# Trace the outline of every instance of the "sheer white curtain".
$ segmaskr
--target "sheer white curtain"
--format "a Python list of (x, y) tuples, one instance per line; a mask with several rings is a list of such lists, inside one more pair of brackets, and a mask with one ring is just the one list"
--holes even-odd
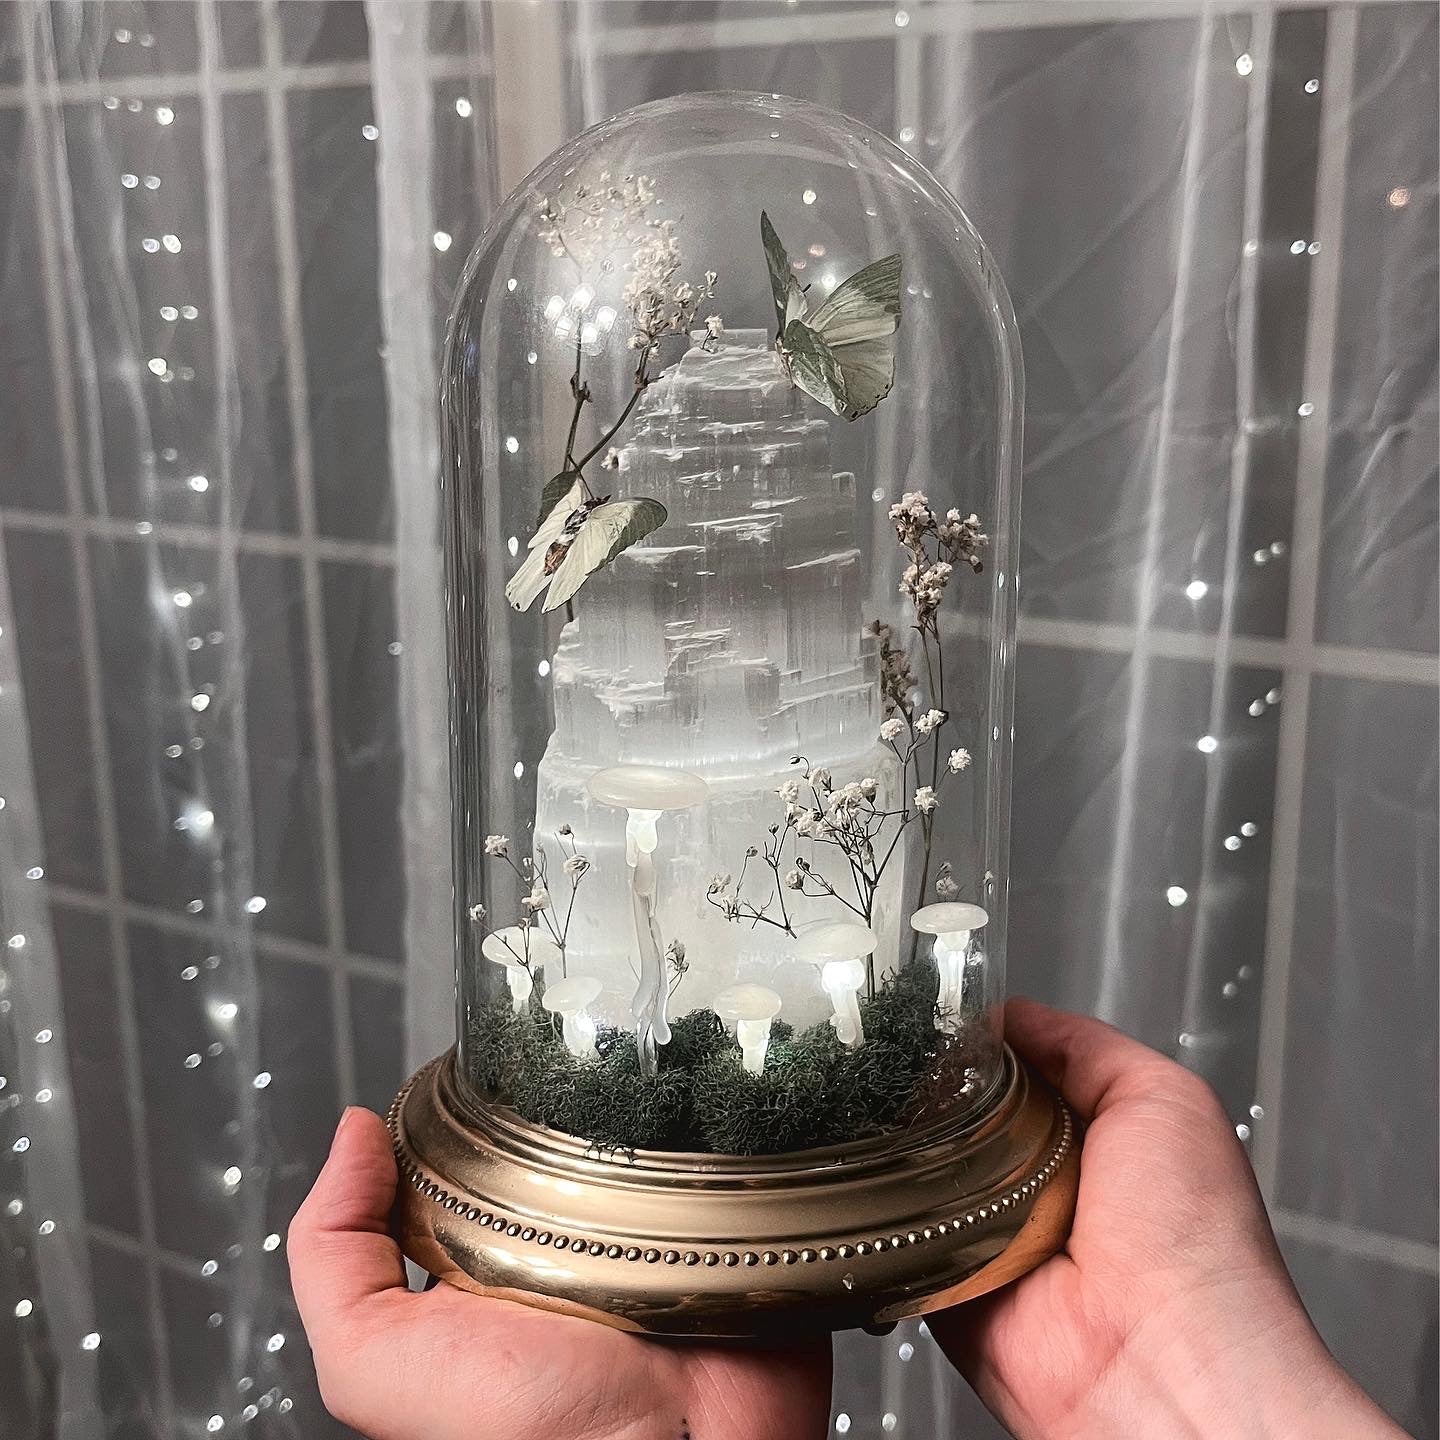
[[(256, 1423), (281, 1436), (341, 1433), (322, 1413), (287, 1290), (281, 1237), (346, 1099), (377, 1105), (452, 1032), (442, 615), (437, 573), (435, 369), (448, 298), (489, 210), (538, 158), (586, 124), (635, 102), (690, 88), (755, 88), (823, 100), (891, 134), (955, 190), (996, 253), (1020, 315), (1028, 380), (1011, 987), (1109, 1017), (1208, 1075), (1246, 1138), (1303, 1295), (1342, 1361), (1417, 1436), (1440, 1436), (1436, 1394), (1437, 7), (1430, 3), (1204, 5), (1201, 0), (726, 0), (722, 3), (181, 0), (166, 4), (25, 1), (0, 13), (0, 920), (0, 1433), (164, 1437)], [(995, 1434), (919, 1328), (840, 1338), (833, 1429), (854, 1435)]]

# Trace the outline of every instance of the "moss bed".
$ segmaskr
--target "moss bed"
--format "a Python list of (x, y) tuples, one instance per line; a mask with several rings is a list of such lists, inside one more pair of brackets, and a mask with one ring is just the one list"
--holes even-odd
[(505, 995), (472, 1012), (468, 1035), (474, 1082), (494, 1100), (511, 1105), (522, 1118), (580, 1137), (601, 1151), (651, 1149), (749, 1155), (773, 1154), (860, 1139), (937, 1116), (962, 1094), (968, 1068), (989, 1074), (998, 1044), (980, 1016), (965, 1020), (956, 1036), (940, 1032), (933, 1025), (938, 978), (929, 966), (907, 965), (883, 981), (872, 998), (860, 1001), (865, 1043), (854, 1051), (840, 1043), (827, 1020), (797, 1032), (781, 1020), (774, 1023), (764, 1071), (757, 1075), (743, 1069), (739, 1046), (713, 1011), (701, 1008), (671, 1022), (672, 1041), (660, 1049), (658, 1075), (648, 1079), (639, 1072), (635, 1037), (628, 1031), (602, 1027), (597, 1038), (598, 1059), (579, 1062), (565, 1049), (556, 1021), (541, 1007), (537, 993), (518, 1016)]

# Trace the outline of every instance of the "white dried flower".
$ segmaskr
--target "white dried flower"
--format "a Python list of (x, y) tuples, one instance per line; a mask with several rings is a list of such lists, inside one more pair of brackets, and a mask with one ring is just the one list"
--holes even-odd
[(563, 838), (570, 837), (573, 833), (573, 828), (567, 823), (563, 823), (558, 829), (557, 834)]
[(470, 906), (467, 913), (471, 921), (478, 924), (483, 922), (487, 916), (486, 907), (482, 904), (477, 902)]
[(968, 750), (962, 747), (951, 751), (948, 758), (947, 768), (953, 775), (965, 769), (971, 764), (972, 758)]
[(942, 875), (935, 881), (935, 890), (938, 897), (945, 900), (954, 899), (959, 893), (959, 886), (950, 875)]
[(590, 867), (590, 862), (586, 857), (576, 854), (566, 859), (563, 866), (564, 871), (572, 880), (577, 881), (585, 875)]
[(865, 777), (859, 783), (861, 793), (865, 799), (870, 800), (874, 798), (878, 791), (878, 781), (872, 777)]
[(881, 723), (880, 732), (881, 740), (892, 741), (900, 735), (904, 728), (904, 721), (898, 717), (892, 717)]
[(914, 801), (916, 808), (923, 814), (929, 815), (938, 807), (938, 799), (932, 786), (921, 786), (915, 792)]
[(777, 793), (788, 805), (792, 805), (798, 800), (799, 792), (799, 785), (794, 780), (787, 780), (777, 789)]
[(784, 876), (784, 883), (786, 887), (792, 890), (801, 890), (803, 883), (803, 877), (801, 873), (798, 869), (792, 869)]
[(509, 854), (509, 838), (503, 835), (494, 834), (485, 836), (484, 845), (484, 854), (493, 857), (502, 857)]
[(713, 874), (707, 888), (707, 895), (714, 896), (726, 890), (731, 883), (731, 874)]
[(928, 735), (944, 723), (946, 717), (945, 712), (932, 708), (915, 721), (915, 729), (922, 735)]
[(830, 770), (823, 768), (817, 768), (808, 776), (812, 784), (818, 789), (828, 789), (832, 783), (832, 776)]
[(722, 317), (717, 314), (705, 317), (705, 326), (708, 339), (717, 340), (726, 332)]
[(808, 836), (813, 833), (819, 817), (815, 811), (810, 809), (802, 809), (795, 821), (795, 828), (797, 835)]
[(621, 454), (619, 450), (612, 446), (607, 451), (601, 462), (603, 468), (610, 470), (619, 470), (621, 463)]
[(522, 898), (521, 904), (524, 909), (530, 912), (538, 912), (550, 907), (550, 895), (545, 886), (537, 884), (528, 895)]

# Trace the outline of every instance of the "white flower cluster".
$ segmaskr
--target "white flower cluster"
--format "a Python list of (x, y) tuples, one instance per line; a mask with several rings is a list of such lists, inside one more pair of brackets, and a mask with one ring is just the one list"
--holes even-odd
[(951, 750), (947, 763), (947, 767), (952, 774), (957, 774), (971, 765), (972, 758), (968, 750), (962, 747)]
[(973, 513), (963, 519), (958, 510), (951, 508), (946, 514), (944, 522), (939, 525), (938, 536), (941, 544), (963, 559), (978, 573), (983, 567), (979, 557), (980, 550), (988, 543), (989, 537), (981, 531), (979, 517)]
[(905, 492), (899, 502), (891, 506), (888, 513), (902, 545), (914, 547), (924, 535), (935, 532), (935, 518), (924, 492)]
[[(988, 542), (988, 536), (982, 532), (977, 514), (962, 517), (958, 509), (949, 509), (942, 520), (938, 517), (923, 492), (906, 492), (888, 512), (901, 545), (911, 552), (912, 563), (901, 582), (900, 590), (914, 600), (921, 623), (933, 615), (950, 577), (954, 563), (963, 562), (977, 572), (983, 568), (979, 553)], [(927, 542), (934, 540), (934, 554), (930, 553)]]
[(738, 919), (741, 914), (741, 904), (738, 897), (730, 892), (733, 877), (729, 873), (713, 875), (707, 887), (707, 900), (721, 910), (724, 917), (728, 920)]
[(944, 723), (947, 718), (945, 712), (935, 708), (931, 708), (914, 722), (915, 729), (922, 736), (929, 736)]
[(485, 837), (483, 848), (485, 856), (496, 857), (503, 857), (509, 854), (509, 837), (503, 835), (493, 834)]
[(918, 618), (923, 622), (929, 619), (939, 607), (954, 567), (946, 561), (938, 561), (923, 568), (913, 562), (903, 573), (899, 586), (899, 591), (912, 601)]
[(644, 236), (649, 211), (656, 198), (653, 183), (648, 176), (626, 175), (616, 184), (609, 171), (602, 172), (594, 184), (582, 183), (575, 186), (568, 201), (552, 196), (541, 200), (539, 239), (559, 258), (571, 258), (585, 279), (612, 272), (615, 267), (615, 257), (620, 251), (632, 249)]
[(633, 329), (629, 344), (632, 349), (649, 352), (664, 336), (688, 334), (694, 322), (699, 303), (712, 298), (718, 275), (708, 270), (700, 286), (674, 281), (682, 259), (672, 220), (650, 221), (650, 233), (637, 244), (627, 264), (631, 277), (624, 290), (624, 300), (631, 313)]

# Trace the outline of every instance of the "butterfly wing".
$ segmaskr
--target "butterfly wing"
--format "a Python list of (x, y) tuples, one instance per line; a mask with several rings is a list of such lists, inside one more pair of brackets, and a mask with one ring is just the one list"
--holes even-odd
[(900, 312), (901, 259), (895, 254), (867, 266), (836, 289), (807, 322), (832, 358), (834, 368), (839, 371), (839, 405), (829, 407), (850, 421), (872, 411), (893, 387), (895, 368), (893, 335), (899, 326)]
[(851, 344), (865, 342), (893, 335), (900, 324), (901, 258), (896, 254), (874, 262), (843, 282), (808, 319), (807, 323), (834, 349)]
[(806, 322), (795, 320), (786, 327), (782, 341), (783, 356), (792, 381), (815, 400), (838, 415), (849, 419), (844, 378), (835, 353)]
[(777, 318), (777, 336), (782, 336), (792, 321), (804, 315), (805, 307), (803, 292), (796, 278), (787, 253), (766, 213), (762, 210), (761, 221), (762, 243), (765, 253)]
[(581, 482), (577, 479), (552, 507), (538, 526), (529, 543), (527, 557), (506, 586), (505, 596), (515, 610), (526, 610), (551, 579), (544, 568), (549, 547), (562, 535), (569, 516), (582, 505), (584, 492)]
[(841, 371), (845, 408), (841, 413), (848, 419), (856, 419), (874, 409), (893, 387), (895, 372), (894, 342), (890, 337), (848, 343), (834, 352), (835, 363)]
[(591, 575), (611, 562), (615, 557), (663, 524), (667, 516), (666, 508), (656, 500), (643, 497), (607, 502), (590, 512), (553, 573), (543, 607), (546, 612), (552, 611), (570, 599)]

